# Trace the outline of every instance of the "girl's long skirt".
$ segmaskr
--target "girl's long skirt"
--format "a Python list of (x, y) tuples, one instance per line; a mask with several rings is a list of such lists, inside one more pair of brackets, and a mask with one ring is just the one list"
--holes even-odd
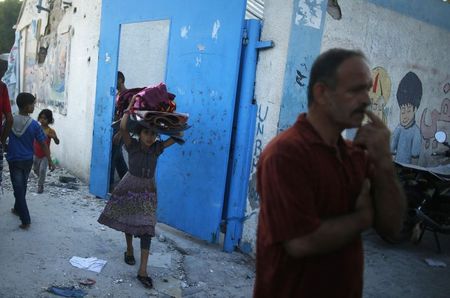
[(137, 236), (146, 235), (154, 236), (155, 234), (157, 200), (156, 189), (154, 178), (151, 179), (134, 176), (128, 172), (115, 188), (108, 202), (98, 220), (98, 222), (114, 229)]

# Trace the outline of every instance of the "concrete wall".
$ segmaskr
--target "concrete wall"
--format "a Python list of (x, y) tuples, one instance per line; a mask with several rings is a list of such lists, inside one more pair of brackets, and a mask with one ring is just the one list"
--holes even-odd
[(256, 191), (256, 178), (255, 174), (257, 161), (261, 152), (264, 147), (277, 133), (281, 101), (283, 93), (283, 85), (288, 49), (293, 6), (293, 0), (286, 0), (270, 1), (265, 1), (264, 18), (261, 40), (272, 40), (275, 44), (274, 48), (260, 52), (256, 77), (255, 93), (258, 109), (256, 123), (255, 142), (253, 150), (253, 156), (247, 208), (247, 213), (248, 219), (245, 221), (243, 235), (241, 243), (241, 248), (247, 252), (251, 252), (256, 236), (257, 215), (258, 207), (258, 199)]
[[(55, 1), (49, 19), (46, 11), (38, 13), (36, 7), (38, 0), (28, 0), (24, 5), (24, 10), (17, 29), (23, 33), (27, 30), (26, 40), (22, 40), (21, 44), (35, 47), (22, 48), (21, 57), (22, 64), (21, 71), (23, 75), (21, 89), (37, 95), (38, 103), (34, 117), (42, 108), (51, 108), (54, 112), (55, 122), (54, 126), (61, 141), (60, 145), (51, 147), (53, 157), (75, 174), (83, 179), (87, 180), (89, 176), (89, 171), (92, 141), (93, 118), (96, 82), (100, 15), (101, 11), (100, 0), (80, 0), (74, 1), (72, 6), (64, 9), (60, 0)], [(37, 52), (40, 44), (48, 46), (47, 56), (44, 63), (39, 64), (37, 60)], [(68, 52), (62, 54), (61, 45), (65, 42), (69, 46), (63, 49)], [(41, 19), (40, 30), (34, 29)], [(59, 90), (54, 83), (59, 79)], [(43, 6), (47, 8), (49, 4), (43, 1)]]
[[(434, 139), (435, 130), (443, 129), (450, 134), (450, 84), (450, 20), (440, 22), (442, 15), (450, 13), (450, 5), (437, 2), (433, 5), (420, 3), (416, 1), (408, 1), (408, 5), (402, 6), (400, 1), (394, 6), (388, 8), (377, 5), (387, 1), (368, 1), (340, 0), (340, 4), (343, 12), (343, 18), (337, 21), (327, 16), (322, 46), (322, 51), (335, 47), (360, 49), (366, 54), (373, 69), (374, 86), (371, 91), (372, 107), (385, 122), (394, 133), (400, 122), (400, 109), (397, 94), (400, 86), (400, 93), (405, 92), (411, 98), (417, 97), (419, 104), (415, 114), (418, 148), (406, 144), (394, 146), (399, 155), (406, 157), (419, 153), (419, 158), (410, 158), (411, 162), (426, 166), (434, 166), (440, 164), (447, 164), (450, 160), (437, 156), (431, 156), (432, 152), (442, 152), (445, 148)], [(418, 20), (420, 11), (426, 18)], [(407, 130), (402, 129), (402, 134), (415, 128)]]

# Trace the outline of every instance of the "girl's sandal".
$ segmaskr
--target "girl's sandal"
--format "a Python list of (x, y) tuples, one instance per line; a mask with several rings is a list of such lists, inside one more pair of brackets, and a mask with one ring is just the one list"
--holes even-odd
[(153, 288), (153, 282), (151, 277), (147, 276), (140, 276), (138, 273), (137, 278), (146, 288)]
[(135, 265), (136, 262), (134, 257), (132, 254), (131, 256), (127, 255), (127, 252), (125, 252), (124, 255), (124, 260), (126, 264), (131, 265)]

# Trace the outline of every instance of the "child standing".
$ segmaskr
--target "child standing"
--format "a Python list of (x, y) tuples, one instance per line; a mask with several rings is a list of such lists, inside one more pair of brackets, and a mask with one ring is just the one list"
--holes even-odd
[(20, 93), (17, 97), (16, 102), (19, 109), (19, 114), (14, 116), (13, 126), (9, 136), (9, 140), (6, 157), (9, 165), (11, 180), (14, 192), (15, 201), (14, 208), (11, 209), (11, 212), (20, 217), (22, 223), (19, 227), (23, 229), (28, 229), (31, 222), (26, 200), (27, 180), (33, 164), (33, 144), (34, 140), (38, 141), (47, 159), (50, 170), (54, 170), (54, 166), (50, 158), (50, 153), (45, 142), (45, 135), (38, 122), (32, 119), (29, 114), (33, 113), (36, 99), (31, 93)]
[[(42, 149), (40, 144), (35, 139), (34, 144), (34, 158), (33, 169), (35, 173), (38, 177), (38, 193), (43, 193), (48, 164), (47, 158), (45, 153)], [(50, 152), (50, 144), (52, 139), (54, 140), (55, 144), (59, 145), (59, 140), (54, 129), (50, 128), (49, 125), (54, 123), (53, 115), (51, 110), (47, 109), (43, 109), (38, 116), (38, 121), (41, 125), (46, 137), (45, 143), (46, 143)]]
[(120, 129), (123, 141), (129, 156), (129, 170), (115, 188), (104, 210), (100, 216), (98, 222), (125, 233), (127, 249), (124, 255), (124, 262), (130, 265), (134, 265), (135, 261), (132, 242), (133, 235), (140, 238), (141, 257), (139, 270), (137, 274), (137, 279), (146, 287), (151, 288), (153, 285), (152, 279), (147, 275), (147, 264), (151, 239), (155, 234), (157, 200), (157, 196), (155, 180), (155, 171), (158, 157), (162, 153), (164, 149), (174, 144), (176, 141), (172, 138), (162, 141), (156, 140), (157, 134), (144, 122), (140, 122), (135, 132), (139, 136), (139, 140), (133, 139), (127, 127), (129, 116), (135, 101), (135, 97), (133, 97), (126, 112), (122, 118), (120, 125)]

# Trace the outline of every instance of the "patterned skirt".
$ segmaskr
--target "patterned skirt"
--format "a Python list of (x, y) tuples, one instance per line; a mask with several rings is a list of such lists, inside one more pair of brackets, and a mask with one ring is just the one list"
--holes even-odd
[(143, 178), (131, 175), (128, 171), (115, 188), (110, 199), (99, 217), (98, 222), (116, 230), (137, 236), (146, 235), (155, 236), (156, 215), (157, 201), (156, 188), (154, 179)]

